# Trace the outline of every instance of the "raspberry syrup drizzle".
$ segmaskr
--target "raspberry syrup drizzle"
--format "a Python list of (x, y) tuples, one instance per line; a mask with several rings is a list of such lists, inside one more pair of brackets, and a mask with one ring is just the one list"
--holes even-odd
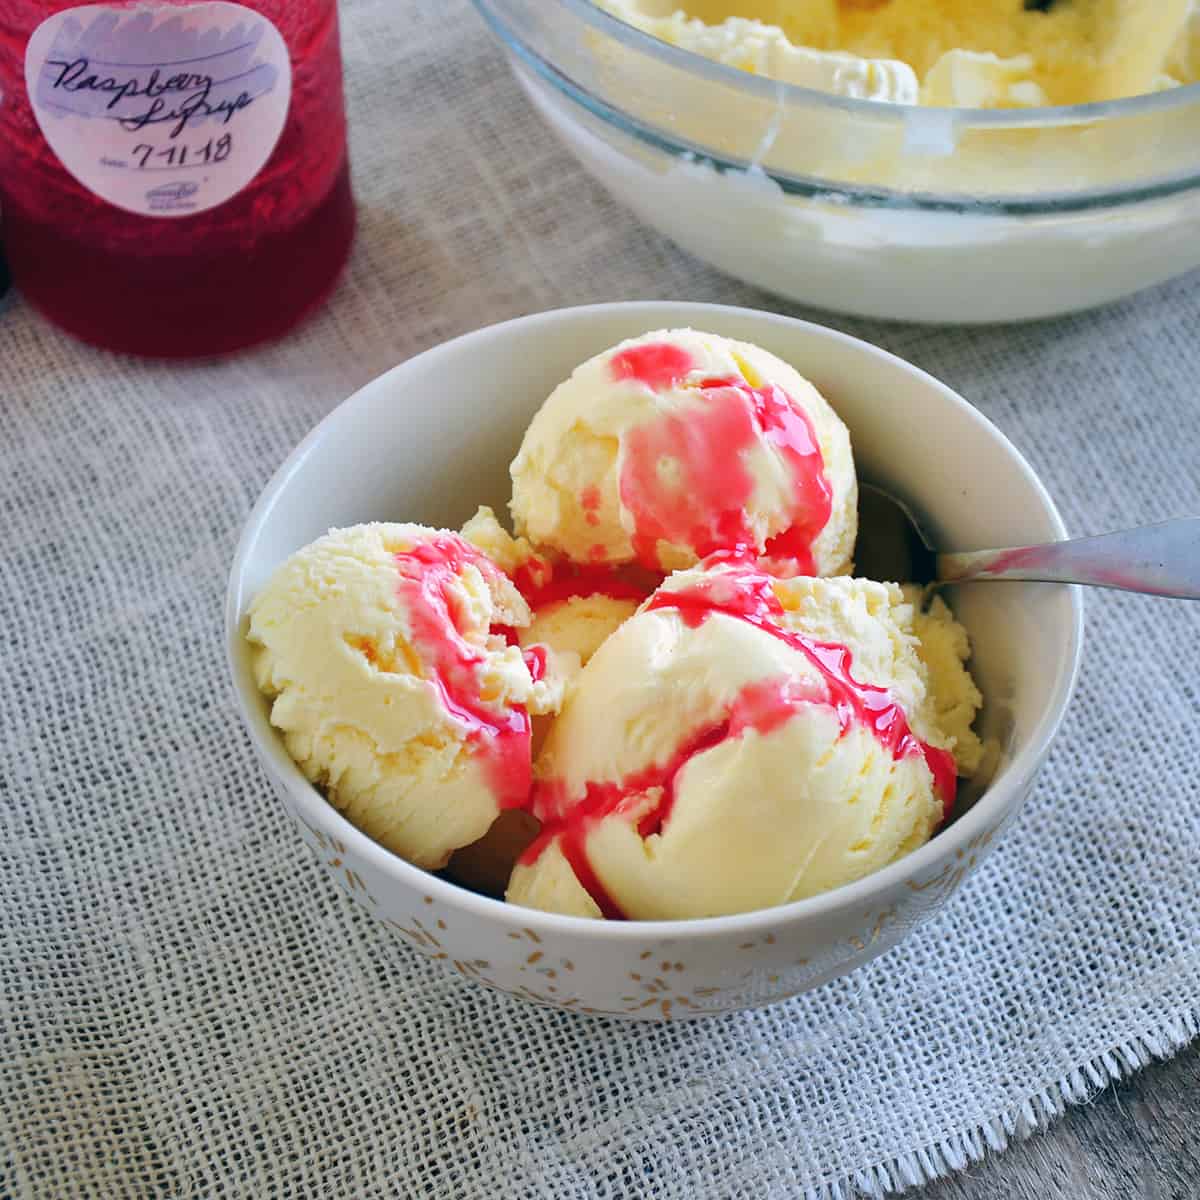
[(661, 832), (673, 809), (679, 775), (692, 759), (724, 742), (742, 737), (748, 729), (764, 734), (784, 723), (802, 702), (814, 702), (814, 696), (802, 694), (797, 683), (787, 679), (771, 679), (749, 683), (733, 701), (727, 719), (702, 728), (679, 747), (669, 759), (632, 774), (617, 782), (588, 782), (583, 796), (572, 802), (561, 780), (534, 782), (532, 811), (544, 823), (540, 835), (523, 853), (519, 862), (531, 865), (555, 839), (577, 879), (606, 919), (626, 919), (626, 915), (596, 873), (586, 851), (587, 836), (600, 821), (616, 812), (636, 817), (638, 835), (644, 838)]
[(565, 560), (553, 564), (541, 559), (534, 559), (518, 568), (513, 575), (513, 581), (533, 612), (538, 611), (573, 598), (584, 598), (598, 595), (619, 600), (628, 600), (640, 604), (662, 583), (662, 574), (645, 571), (635, 566), (617, 567), (600, 564), (577, 564)]
[(588, 782), (583, 796), (573, 802), (561, 780), (537, 781), (533, 788), (533, 811), (543, 823), (542, 833), (520, 858), (529, 865), (556, 839), (576, 878), (607, 919), (624, 919), (625, 914), (597, 875), (586, 852), (587, 837), (598, 822), (615, 813), (636, 813), (652, 796), (651, 806), (637, 817), (637, 831), (642, 838), (661, 832), (673, 809), (679, 772), (697, 755), (751, 729), (765, 734), (787, 721), (802, 704), (820, 704), (835, 711), (843, 733), (856, 724), (867, 727), (896, 760), (921, 755), (931, 773), (935, 792), (942, 800), (944, 819), (952, 812), (957, 784), (952, 754), (920, 741), (912, 732), (904, 714), (885, 689), (860, 683), (852, 677), (852, 655), (846, 646), (818, 642), (781, 626), (783, 611), (768, 578), (736, 554), (721, 554), (709, 560), (732, 565), (685, 590), (656, 593), (646, 611), (675, 610), (686, 624), (696, 628), (716, 612), (744, 620), (802, 653), (820, 674), (825, 687), (822, 695), (794, 679), (773, 679), (748, 684), (733, 701), (727, 719), (697, 731), (667, 760), (615, 782)]
[[(468, 730), (467, 740), (478, 750), (481, 763), (500, 808), (528, 806), (531, 783), (531, 724), (524, 706), (514, 705), (504, 710), (480, 699), (480, 669), (487, 657), (485, 652), (465, 639), (460, 626), (460, 616), (451, 589), (466, 565), (475, 565), (487, 580), (503, 576), (489, 559), (456, 535), (439, 534), (393, 556), (400, 576), (396, 591), (408, 614), (417, 651), (433, 670), (428, 680), (437, 690), (445, 709)], [(523, 654), (534, 681), (543, 677), (546, 664), (544, 648), (536, 646)], [(507, 627), (495, 626), (491, 631), (509, 639)]]
[(610, 362), (610, 372), (616, 381), (632, 379), (644, 384), (654, 391), (663, 391), (682, 380), (694, 369), (695, 361), (686, 349), (668, 342), (658, 342), (633, 346), (613, 356)]
[(532, 680), (536, 683), (546, 678), (548, 659), (548, 652), (546, 646), (539, 644), (535, 644), (523, 650), (522, 655), (530, 674)]
[(952, 754), (923, 742), (913, 734), (903, 711), (892, 699), (885, 688), (857, 682), (852, 675), (853, 657), (847, 646), (817, 641), (782, 626), (783, 609), (773, 590), (771, 579), (734, 554), (716, 554), (704, 565), (730, 564), (729, 569), (716, 572), (686, 589), (658, 592), (648, 604), (647, 611), (674, 609), (690, 627), (696, 627), (716, 612), (746, 621), (797, 650), (820, 672), (826, 686), (829, 704), (838, 715), (843, 732), (856, 723), (867, 727), (896, 760), (918, 755), (922, 756), (933, 778), (935, 792), (942, 800), (944, 818), (952, 812), (956, 790), (956, 773)]
[(601, 497), (599, 487), (594, 484), (584, 487), (580, 494), (580, 505), (584, 512), (586, 523), (593, 526), (598, 525), (600, 520), (599, 511), (601, 504)]
[[(769, 555), (794, 560), (797, 574), (814, 574), (812, 544), (832, 515), (832, 494), (811, 420), (777, 385), (754, 388), (739, 377), (705, 379), (696, 386), (703, 403), (685, 412), (667, 413), (629, 433), (618, 487), (621, 502), (634, 519), (633, 548), (639, 563), (657, 568), (659, 540), (692, 548), (699, 557), (737, 547), (755, 548)], [(792, 481), (792, 524), (760, 548), (744, 512), (754, 493), (755, 479), (741, 455), (765, 441), (775, 446), (787, 465)], [(679, 383), (696, 364), (685, 350), (663, 342), (626, 350), (612, 359), (611, 370), (614, 380), (635, 379), (659, 393)], [(659, 470), (664, 463), (672, 464), (675, 476), (666, 481)]]

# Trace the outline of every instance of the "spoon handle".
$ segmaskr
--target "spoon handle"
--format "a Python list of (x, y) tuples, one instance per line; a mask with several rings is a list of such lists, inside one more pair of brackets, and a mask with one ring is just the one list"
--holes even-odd
[(1028, 547), (937, 555), (937, 580), (947, 582), (976, 579), (1025, 580), (1076, 583), (1177, 598), (1200, 599), (1200, 519), (1194, 516), (1114, 533)]

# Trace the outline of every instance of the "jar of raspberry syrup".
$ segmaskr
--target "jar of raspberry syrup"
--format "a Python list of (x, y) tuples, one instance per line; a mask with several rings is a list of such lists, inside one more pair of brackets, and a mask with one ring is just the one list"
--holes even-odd
[(110, 349), (154, 356), (189, 356), (221, 353), (278, 337), (326, 297), (347, 257), (356, 223), (348, 168), (336, 0), (118, 0), (84, 5), (58, 0), (0, 0), (0, 237), (15, 284), (30, 303), (73, 335)]

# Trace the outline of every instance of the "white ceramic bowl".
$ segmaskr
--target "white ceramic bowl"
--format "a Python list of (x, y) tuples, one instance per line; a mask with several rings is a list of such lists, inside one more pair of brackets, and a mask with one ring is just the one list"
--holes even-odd
[(337, 884), (413, 949), (486, 986), (569, 1011), (656, 1019), (693, 1017), (773, 1002), (817, 986), (887, 951), (947, 900), (1022, 807), (1068, 703), (1082, 644), (1082, 607), (1076, 588), (1010, 583), (962, 588), (951, 600), (974, 640), (973, 670), (986, 698), (981, 730), (1000, 740), (1004, 753), (990, 786), (976, 799), (967, 788), (962, 814), (926, 846), (869, 878), (811, 899), (739, 916), (675, 922), (600, 922), (541, 913), (478, 896), (407, 864), (357, 830), (308, 783), (268, 722), (268, 707), (254, 687), (243, 635), (247, 605), (280, 562), (331, 527), (384, 518), (457, 528), (482, 501), (503, 512), (510, 491), (507, 468), (530, 418), (550, 390), (582, 360), (626, 337), (663, 327), (688, 325), (756, 343), (790, 361), (827, 395), (850, 427), (860, 473), (910, 498), (948, 549), (1061, 539), (1065, 532), (1053, 503), (1020, 454), (979, 412), (930, 376), (879, 349), (825, 328), (773, 314), (704, 304), (630, 302), (537, 314), (466, 335), (405, 362), (353, 395), (311, 432), (272, 479), (250, 515), (233, 563), (227, 602), (228, 648), (238, 700), (259, 759), (298, 829)]

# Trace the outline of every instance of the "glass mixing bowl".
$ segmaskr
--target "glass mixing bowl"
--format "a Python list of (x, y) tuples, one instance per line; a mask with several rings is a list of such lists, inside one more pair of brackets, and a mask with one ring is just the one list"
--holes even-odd
[(589, 172), (637, 215), (695, 255), (732, 275), (794, 300), (838, 312), (909, 321), (971, 323), (1039, 318), (1102, 304), (1200, 266), (1200, 84), (1112, 102), (1022, 110), (932, 109), (838, 97), (748, 74), (666, 44), (614, 18), (587, 0), (473, 0), (507, 50), (517, 78), (542, 116)]

